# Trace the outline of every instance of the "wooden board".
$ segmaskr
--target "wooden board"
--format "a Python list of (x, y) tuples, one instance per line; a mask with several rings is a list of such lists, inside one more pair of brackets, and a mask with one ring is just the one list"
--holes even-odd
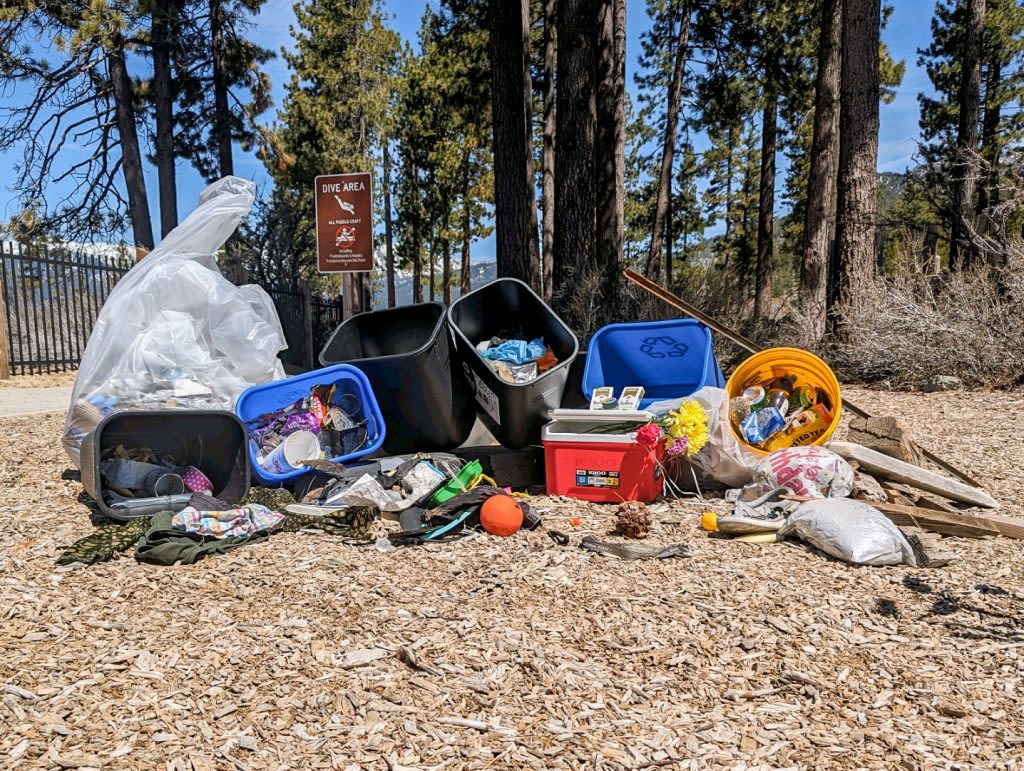
[(909, 440), (895, 418), (888, 416), (875, 416), (868, 418), (855, 416), (850, 422), (848, 429), (847, 440), (864, 446), (911, 464), (921, 466), (923, 458)]
[(918, 467), (881, 453), (851, 442), (832, 441), (826, 447), (849, 461), (856, 461), (862, 469), (876, 476), (882, 476), (946, 498), (986, 508), (998, 508), (1000, 504), (985, 491), (923, 468)]

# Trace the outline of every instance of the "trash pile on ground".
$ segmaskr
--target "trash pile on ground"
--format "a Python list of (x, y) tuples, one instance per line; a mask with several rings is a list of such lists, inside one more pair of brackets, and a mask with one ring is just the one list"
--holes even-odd
[[(791, 348), (761, 349), (629, 270), (626, 277), (688, 315), (667, 321), (609, 324), (594, 334), (583, 353), (574, 332), (525, 283), (501, 278), (459, 298), (450, 308), (435, 302), (361, 314), (342, 322), (320, 354), (321, 369), (286, 378), (276, 356), (285, 343), (273, 306), (261, 289), (231, 286), (218, 272), (213, 257), (253, 203), (251, 184), (227, 177), (205, 191), (196, 210), (114, 289), (89, 342), (66, 421), (64, 444), (101, 512), (113, 521), (70, 547), (58, 561), (96, 563), (130, 549), (141, 563), (186, 564), (297, 530), (325, 532), (382, 551), (455, 540), (475, 530), (502, 537), (542, 527), (540, 494), (616, 507), (608, 540), (549, 529), (552, 543), (629, 560), (687, 556), (686, 543), (648, 544), (654, 500), (725, 499), (732, 511), (707, 511), (699, 520), (708, 537), (752, 543), (801, 542), (837, 560), (860, 565), (940, 566), (949, 559), (938, 536), (1023, 538), (1024, 523), (967, 510), (999, 506), (971, 477), (911, 442), (892, 418), (870, 416), (845, 400), (829, 365), (809, 352)], [(726, 380), (714, 352), (713, 330), (752, 353)], [(500, 445), (465, 446), (478, 417)], [(844, 411), (855, 413), (846, 442), (833, 440)], [(923, 467), (928, 460), (956, 478)]]

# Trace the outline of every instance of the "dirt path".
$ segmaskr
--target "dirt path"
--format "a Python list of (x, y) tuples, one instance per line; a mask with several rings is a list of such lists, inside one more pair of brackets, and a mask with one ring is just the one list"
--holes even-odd
[[(502, 539), (479, 535), (453, 543), (383, 553), (324, 535), (288, 533), (191, 567), (157, 568), (123, 558), (89, 568), (55, 568), (59, 550), (94, 527), (60, 445), (61, 415), (0, 419), (7, 449), (0, 457), (0, 509), (7, 513), (0, 549), (0, 767), (437, 769), (794, 767), (809, 768), (1012, 768), (1024, 761), (1020, 700), (1024, 684), (1024, 554), (1020, 541), (947, 539), (961, 559), (939, 570), (852, 567), (795, 544), (758, 546), (707, 539), (696, 525), (706, 503), (661, 503), (651, 542), (686, 542), (692, 556), (663, 562), (623, 562), (554, 544), (543, 531)], [(1021, 516), (1020, 395), (875, 393), (849, 389), (862, 406), (899, 415), (922, 443), (987, 479), (1008, 514)], [(608, 532), (608, 509), (539, 501), (549, 527), (570, 531), (569, 514), (583, 518), (576, 534)]]

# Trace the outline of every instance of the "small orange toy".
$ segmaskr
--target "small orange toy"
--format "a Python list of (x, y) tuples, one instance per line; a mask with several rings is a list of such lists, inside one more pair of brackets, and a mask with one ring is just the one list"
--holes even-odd
[(496, 495), (485, 500), (481, 507), (480, 514), (480, 522), (485, 531), (498, 536), (510, 536), (521, 528), (523, 521), (523, 512), (519, 505), (510, 495)]

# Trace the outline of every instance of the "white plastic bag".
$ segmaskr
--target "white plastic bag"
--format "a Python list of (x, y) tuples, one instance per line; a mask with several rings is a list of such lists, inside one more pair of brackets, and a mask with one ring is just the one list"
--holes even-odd
[(748, 487), (749, 495), (757, 497), (785, 485), (794, 495), (822, 498), (846, 497), (851, 494), (854, 482), (853, 468), (841, 457), (821, 446), (811, 445), (779, 449), (760, 459), (753, 471), (753, 483)]
[(196, 209), (118, 282), (101, 309), (81, 361), (62, 441), (72, 461), (79, 467), (81, 441), (107, 414), (126, 409), (232, 409), (239, 394), (251, 385), (284, 377), (277, 355), (287, 344), (271, 297), (258, 286), (235, 287), (217, 269), (215, 255), (251, 209), (255, 198), (255, 183), (231, 175), (212, 184), (202, 192)]
[(823, 499), (803, 503), (789, 517), (787, 523), (778, 531), (784, 535), (794, 535), (838, 559), (856, 564), (873, 565), (890, 565), (905, 564), (917, 568), (917, 561), (912, 548), (900, 530), (884, 515), (866, 503), (849, 499)]
[[(728, 394), (724, 389), (709, 386), (705, 386), (687, 398), (699, 401), (709, 415), (709, 442), (689, 461), (693, 467), (711, 479), (731, 487), (741, 487), (752, 480), (752, 470), (759, 458), (737, 439), (730, 427)], [(679, 406), (683, 398), (652, 403), (647, 409), (656, 414), (663, 415)]]

